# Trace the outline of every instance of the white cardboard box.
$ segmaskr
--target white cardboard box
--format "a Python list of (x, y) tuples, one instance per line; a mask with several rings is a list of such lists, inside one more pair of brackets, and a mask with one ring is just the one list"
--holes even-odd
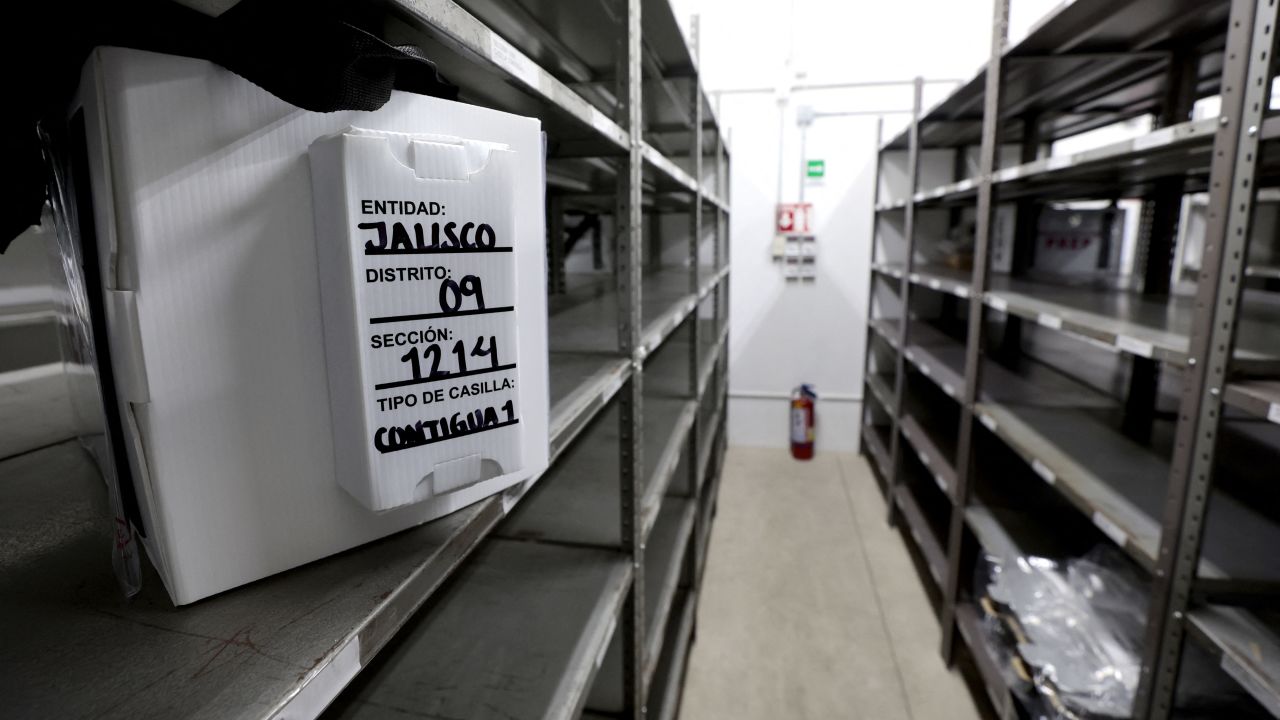
[[(397, 91), (379, 112), (313, 113), (297, 109), (231, 72), (205, 61), (113, 48), (94, 51), (83, 70), (78, 107), (84, 110), (95, 222), (114, 380), (130, 467), (147, 537), (144, 543), (175, 602), (182, 605), (450, 513), (538, 473), (547, 465), (547, 376), (542, 144), (538, 120)], [(514, 151), (514, 256), (520, 277), (539, 281), (516, 283), (521, 349), (518, 388), (527, 461), (519, 473), (503, 474), (385, 512), (373, 512), (344, 489), (337, 478), (308, 148), (315, 139), (352, 127), (401, 133), (441, 135), (501, 144)]]

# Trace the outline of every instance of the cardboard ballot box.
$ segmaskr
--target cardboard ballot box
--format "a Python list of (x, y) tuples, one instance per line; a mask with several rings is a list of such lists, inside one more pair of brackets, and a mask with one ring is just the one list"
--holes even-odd
[(538, 120), (398, 91), (378, 112), (311, 113), (291, 106), (242, 78), (206, 61), (102, 47), (87, 62), (71, 120), (74, 142), (83, 127), (82, 172), (91, 180), (77, 198), (86, 261), (95, 263), (108, 352), (98, 357), (121, 480), (135, 492), (143, 543), (176, 604), (188, 603), (450, 513), (541, 472), (547, 465), (547, 377), (542, 144)]

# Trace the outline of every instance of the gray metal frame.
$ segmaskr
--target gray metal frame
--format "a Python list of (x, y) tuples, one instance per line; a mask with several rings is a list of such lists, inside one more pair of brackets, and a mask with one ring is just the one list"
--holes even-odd
[(917, 77), (913, 81), (912, 119), (909, 134), (908, 161), (908, 184), (909, 192), (904, 210), (904, 237), (906, 245), (904, 259), (904, 274), (899, 280), (899, 298), (901, 306), (901, 317), (899, 322), (897, 344), (899, 349), (895, 361), (895, 374), (894, 383), (889, 454), (889, 474), (886, 492), (889, 522), (894, 525), (899, 510), (897, 496), (902, 468), (901, 459), (901, 440), (899, 428), (906, 378), (906, 350), (909, 340), (909, 327), (911, 284), (908, 280), (914, 265), (914, 245), (915, 189), (918, 184), (920, 159), (918, 144), (919, 119), (922, 108), (923, 78)]
[(632, 376), (620, 395), (619, 420), (622, 550), (632, 558), (632, 583), (625, 601), (621, 626), (623, 654), (624, 712), (631, 717), (643, 718), (647, 694), (642, 669), (645, 664), (645, 609), (644, 536), (641, 518), (643, 465), (643, 358), (640, 354), (642, 325), (641, 301), (642, 263), (642, 179), (643, 158), (642, 135), (640, 0), (628, 0), (620, 44), (625, 50), (620, 56), (619, 97), (625, 98), (623, 124), (629, 134), (629, 146), (624, 168), (618, 174), (616, 273), (619, 299), (619, 351), (632, 362)]
[(1215, 137), (1205, 246), (1186, 376), (1184, 380), (1151, 609), (1148, 619), (1142, 678), (1135, 710), (1144, 716), (1159, 720), (1170, 717), (1181, 657), (1187, 607), (1198, 569), (1222, 402), (1236, 338), (1235, 329), (1241, 303), (1247, 242), (1253, 217), (1259, 149), (1258, 129), (1268, 106), (1277, 42), (1275, 29), (1280, 16), (1277, 0), (1233, 0), (1228, 30), (1219, 131)]
[[(1202, 39), (1215, 22), (1225, 40), (1220, 78), (1197, 74), (1206, 42), (1186, 48), (1186, 58), (1166, 51), (1099, 54), (1082, 49), (1090, 33), (1123, 12), (1137, 38), (1156, 37), (1153, 25), (1174, 20), (1159, 13), (1135, 13), (1136, 0), (1064, 3), (1017, 45), (1007, 45), (1008, 0), (995, 3), (990, 59), (980, 74), (879, 149), (909, 151), (914, 165), (928, 147), (960, 148), (976, 139), (972, 130), (980, 103), (982, 119), (978, 174), (938, 188), (918, 188), (919, 167), (912, 167), (912, 193), (904, 203), (881, 207), (877, 189), (875, 212), (906, 212), (908, 255), (903, 267), (876, 262), (873, 237), (872, 272), (902, 280), (904, 309), (901, 327), (867, 321), (899, 350), (892, 404), (890, 521), (905, 500), (894, 492), (901, 469), (900, 435), (909, 427), (915, 450), (936, 465), (939, 452), (904, 409), (902, 381), (907, 361), (940, 384), (958, 385), (959, 342), (949, 341), (908, 357), (908, 338), (931, 330), (912, 320), (906, 303), (913, 283), (968, 300), (962, 392), (944, 391), (959, 402), (960, 417), (946, 546), (947, 568), (940, 605), (943, 656), (951, 663), (965, 647), (1000, 718), (1017, 717), (1015, 700), (980, 636), (974, 605), (964, 596), (975, 537), (981, 548), (1000, 543), (1000, 520), (974, 499), (976, 419), (1151, 574), (1151, 599), (1142, 651), (1143, 667), (1133, 718), (1170, 718), (1187, 633), (1222, 661), (1222, 668), (1273, 713), (1280, 713), (1280, 661), (1250, 656), (1250, 643), (1280, 648), (1280, 632), (1230, 604), (1274, 606), (1275, 581), (1248, 576), (1249, 563), (1233, 561), (1241, 576), (1223, 570), (1218, 555), (1202, 554), (1224, 403), (1280, 424), (1280, 355), (1274, 346), (1276, 322), (1244, 293), (1248, 241), (1263, 154), (1260, 143), (1280, 140), (1280, 118), (1267, 116), (1280, 20), (1277, 0), (1220, 0), (1206, 5), (1194, 36)], [(1087, 291), (1056, 294), (1035, 283), (990, 276), (989, 259), (997, 200), (1003, 196), (1026, 208), (1045, 197), (1089, 197), (1090, 183), (1108, 171), (1122, 172), (1146, 200), (1136, 274), (1144, 279), (1144, 294), (1129, 296), (1140, 307), (1125, 315)], [(1077, 404), (1128, 410), (1109, 442), (1105, 461), (1083, 456), (1087, 432), (1069, 442), (1053, 441), (1045, 432), (1064, 432), (1075, 420), (1050, 406), (1013, 412), (1006, 397), (1038, 382), (990, 364), (984, 316), (992, 312), (1109, 347), (1131, 363), (1127, 390), (1117, 398), (1039, 384), (1035, 391)], [(1130, 117), (1152, 112), (1160, 116), (1150, 135), (1069, 156), (1043, 156), (1040, 129), (1048, 127), (1047, 142), (1106, 122), (1058, 120), (1026, 100), (1004, 98), (1024, 62), (1043, 67), (1057, 58), (1075, 62), (1155, 64), (1165, 83), (1136, 90), (1131, 107), (1115, 110)], [(974, 264), (968, 276), (937, 266), (921, 267), (914, 260), (916, 213), (923, 207), (957, 207), (968, 202), (977, 207)], [(1182, 193), (1196, 186), (1210, 190), (1203, 267), (1193, 300), (1170, 298), (1168, 263)], [(1124, 435), (1141, 445), (1149, 438), (1163, 364), (1183, 371), (1172, 459), (1126, 450)], [(1160, 508), (1136, 507), (1120, 476), (1141, 475), (1151, 483), (1163, 482)], [(1221, 92), (1221, 116), (1211, 121), (1186, 120), (1196, 96)], [(1078, 82), (1064, 82), (1062, 88), (1036, 87), (1034, 97), (1066, 99), (1088, 90)], [(1000, 156), (1006, 134), (1022, 147), (1021, 165), (1001, 168)], [(929, 539), (914, 535), (918, 548), (936, 577)], [(1133, 79), (1124, 71), (1100, 92), (1115, 92)], [(1234, 499), (1223, 498), (1214, 513), (1227, 513)], [(1021, 217), (1014, 234), (1025, 235), (1030, 224)], [(1103, 33), (1114, 43), (1124, 24)], [(1027, 94), (1025, 83), (1011, 92)]]
[(969, 503), (973, 459), (974, 405), (979, 397), (984, 329), (983, 319), (985, 307), (981, 301), (987, 286), (987, 257), (995, 206), (993, 175), (997, 165), (999, 145), (1001, 73), (1004, 47), (1008, 36), (1009, 0), (997, 0), (993, 3), (992, 50), (987, 69), (982, 137), (980, 155), (973, 272), (970, 287), (963, 397), (961, 405), (956, 465), (956, 486), (952, 494), (953, 504), (947, 539), (948, 566), (942, 612), (942, 654), (949, 664), (953, 660), (956, 630), (955, 611), (960, 589), (965, 506)]

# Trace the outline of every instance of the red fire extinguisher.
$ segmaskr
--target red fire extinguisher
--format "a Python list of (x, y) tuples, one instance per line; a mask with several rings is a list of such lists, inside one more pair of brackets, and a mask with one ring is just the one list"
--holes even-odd
[(790, 445), (792, 457), (799, 460), (810, 460), (814, 453), (815, 423), (815, 404), (817, 396), (811, 385), (803, 384), (793, 390), (791, 397), (790, 422), (791, 441)]

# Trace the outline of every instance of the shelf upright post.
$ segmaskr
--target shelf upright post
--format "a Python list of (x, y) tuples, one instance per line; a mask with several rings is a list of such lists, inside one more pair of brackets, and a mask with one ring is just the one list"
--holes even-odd
[[(1035, 198), (1025, 198), (1017, 201), (1014, 206), (1014, 230), (1011, 244), (1010, 276), (1015, 277), (1025, 276), (1034, 265), (1039, 222), (1043, 207)], [(1024, 319), (1016, 315), (1008, 314), (1001, 335), (993, 345), (992, 354), (1009, 367), (1018, 367), (1022, 360), (1022, 342), (1024, 335)], [(1023, 136), (1020, 145), (1019, 163), (1030, 163), (1039, 160), (1043, 145), (1040, 118), (1035, 112), (1028, 112), (1021, 117)]]
[[(1173, 252), (1185, 188), (1185, 178), (1181, 176), (1159, 178), (1143, 203), (1138, 235), (1139, 266), (1142, 273), (1142, 295), (1152, 297), (1165, 297), (1169, 294), (1172, 271)], [(1140, 442), (1149, 442), (1152, 433), (1160, 380), (1160, 362), (1154, 359), (1135, 356), (1130, 359), (1130, 370), (1122, 423), (1123, 433)], [(1186, 57), (1171, 60), (1167, 67), (1165, 85), (1160, 111), (1156, 116), (1153, 129), (1163, 128), (1187, 120), (1195, 101), (1195, 82), (1198, 76), (1199, 56), (1188, 53)]]
[(633, 580), (625, 602), (622, 626), (624, 715), (639, 720), (645, 717), (647, 692), (644, 675), (646, 639), (644, 554), (645, 542), (640, 514), (643, 494), (643, 359), (641, 347), (642, 305), (642, 192), (641, 5), (640, 0), (627, 0), (625, 17), (620, 29), (620, 111), (625, 114), (620, 120), (629, 136), (628, 152), (618, 173), (616, 270), (619, 301), (619, 349), (632, 363), (631, 377), (619, 393), (620, 497), (622, 550), (632, 558)]
[[(690, 150), (690, 164), (696, 187), (691, 196), (689, 224), (689, 291), (695, 298), (700, 286), (699, 267), (699, 247), (702, 235), (702, 178), (703, 168), (702, 115), (699, 40), (699, 18), (696, 14), (691, 17), (690, 32), (690, 43), (693, 61), (691, 100), (693, 104)], [(690, 317), (689, 394), (699, 404), (687, 443), (689, 456), (692, 461), (687, 463), (688, 485), (692, 497), (699, 500), (702, 490), (699, 481), (705, 469), (699, 462), (703, 443), (709, 441), (713, 429), (702, 426), (702, 403), (709, 400), (698, 395), (701, 367), (701, 302), (696, 302)], [(690, 563), (687, 577), (694, 578), (702, 546), (695, 540), (702, 537), (703, 516), (700, 511), (695, 513), (694, 528), (692, 533), (695, 561)], [(706, 392), (712, 392), (709, 384)]]
[(1273, 77), (1280, 7), (1278, 0), (1232, 0), (1222, 74), (1221, 114), (1213, 148), (1202, 268), (1195, 298), (1188, 362), (1181, 399), (1143, 654), (1143, 667), (1133, 716), (1163, 720), (1171, 714), (1185, 632), (1184, 619), (1198, 566), (1222, 402), (1222, 392), (1228, 376), (1243, 285), (1246, 252), (1255, 201), (1259, 135)]
[[(863, 399), (860, 416), (866, 419), (869, 415), (870, 406), (868, 398), (871, 369), (871, 343), (872, 337), (871, 324), (874, 319), (876, 273), (870, 270), (876, 263), (877, 236), (879, 225), (879, 214), (876, 209), (880, 203), (880, 177), (883, 152), (881, 147), (884, 129), (884, 119), (881, 115), (877, 120), (873, 177), (873, 207), (868, 254), (868, 275), (869, 279), (866, 312), (864, 327)], [(888, 490), (891, 486), (891, 478), (883, 477), (884, 486), (880, 488), (886, 495), (886, 502), (889, 502)], [(868, 453), (867, 449), (859, 438), (859, 446), (863, 454), (874, 467), (874, 461)]]
[[(716, 451), (716, 467), (722, 471), (723, 456), (727, 443), (728, 404), (730, 341), (731, 337), (730, 320), (731, 272), (725, 274), (717, 287), (716, 302), (717, 329), (723, 333), (724, 342), (718, 362), (717, 379), (720, 410), (719, 445)], [(730, 177), (731, 171), (728, 152), (721, 128), (717, 125), (715, 132), (717, 195), (724, 207), (717, 208), (716, 243), (714, 262), (718, 272), (731, 265), (731, 216), (729, 208), (731, 193)]]
[(952, 508), (947, 541), (948, 567), (942, 603), (942, 656), (949, 665), (953, 662), (956, 628), (955, 608), (959, 596), (963, 559), (963, 534), (965, 510), (970, 495), (969, 484), (973, 471), (974, 405), (978, 397), (984, 335), (984, 296), (987, 286), (989, 244), (995, 212), (993, 175), (997, 164), (1000, 134), (1000, 98), (1003, 81), (1002, 58), (1008, 32), (1009, 0), (995, 0), (990, 58), (986, 70), (983, 122), (980, 152), (974, 254), (969, 301), (970, 305), (967, 328), (964, 383), (957, 448), (956, 483), (952, 495)]
[(914, 196), (918, 189), (920, 157), (919, 144), (919, 122), (922, 109), (923, 77), (916, 77), (913, 82), (913, 95), (912, 116), (908, 134), (908, 188), (904, 212), (904, 234), (906, 243), (903, 275), (899, 280), (900, 316), (898, 332), (898, 351), (895, 362), (894, 396), (890, 422), (890, 464), (887, 493), (888, 520), (891, 526), (895, 524), (897, 512), (895, 493), (901, 471), (901, 441), (899, 427), (905, 390), (906, 356), (909, 331), (911, 285), (910, 278), (914, 265), (914, 230), (915, 208)]

